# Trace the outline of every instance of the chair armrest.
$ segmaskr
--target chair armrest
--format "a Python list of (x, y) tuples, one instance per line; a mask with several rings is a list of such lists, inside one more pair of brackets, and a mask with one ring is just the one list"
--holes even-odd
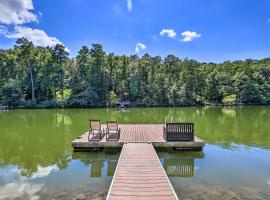
[(167, 133), (167, 131), (165, 126), (163, 126), (163, 133)]

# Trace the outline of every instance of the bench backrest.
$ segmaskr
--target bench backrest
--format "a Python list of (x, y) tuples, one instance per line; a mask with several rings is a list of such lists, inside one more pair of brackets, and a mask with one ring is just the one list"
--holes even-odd
[(166, 123), (166, 131), (170, 133), (192, 133), (190, 134), (194, 133), (194, 123)]

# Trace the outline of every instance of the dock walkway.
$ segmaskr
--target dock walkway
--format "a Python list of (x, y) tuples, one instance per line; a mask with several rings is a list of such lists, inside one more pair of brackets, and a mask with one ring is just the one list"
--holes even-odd
[(178, 199), (170, 182), (161, 164), (153, 146), (151, 143), (126, 143), (123, 147), (119, 160), (111, 185), (109, 192), (107, 196), (107, 200), (138, 200), (142, 199), (147, 200), (152, 200), (156, 199), (163, 200), (176, 200)]

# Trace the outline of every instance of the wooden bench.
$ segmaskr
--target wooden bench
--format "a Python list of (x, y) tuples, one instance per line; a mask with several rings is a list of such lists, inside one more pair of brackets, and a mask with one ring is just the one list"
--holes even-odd
[(167, 141), (194, 141), (194, 123), (166, 123), (166, 127), (164, 127), (163, 134), (164, 139)]

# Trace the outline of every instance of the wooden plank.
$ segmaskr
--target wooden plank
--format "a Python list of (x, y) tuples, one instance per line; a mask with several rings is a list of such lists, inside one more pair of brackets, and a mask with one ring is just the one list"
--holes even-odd
[(170, 182), (163, 168), (152, 144), (146, 143), (125, 143), (122, 150), (116, 169), (110, 188), (109, 192), (107, 196), (107, 200), (119, 200), (123, 199), (127, 200), (138, 199), (145, 199), (176, 200), (178, 199)]

